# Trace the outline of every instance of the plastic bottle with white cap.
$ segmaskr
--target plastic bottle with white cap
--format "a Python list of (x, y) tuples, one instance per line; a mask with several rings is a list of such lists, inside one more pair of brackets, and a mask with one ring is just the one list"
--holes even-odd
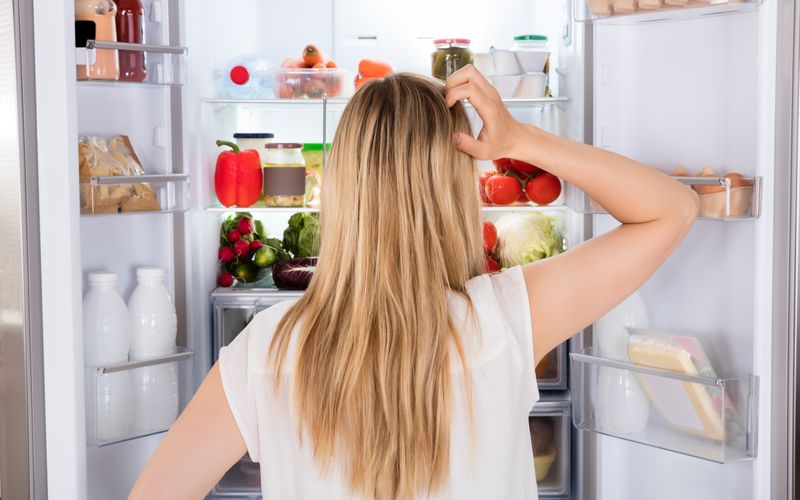
[[(137, 268), (137, 286), (128, 302), (131, 330), (131, 360), (143, 360), (171, 354), (176, 351), (177, 317), (174, 304), (164, 284), (165, 272), (163, 268), (151, 267)], [(139, 432), (159, 431), (168, 428), (178, 416), (178, 376), (176, 363), (167, 363), (139, 368), (131, 371), (134, 401), (133, 427)]]
[(84, 342), (84, 362), (88, 366), (87, 377), (96, 377), (87, 382), (88, 393), (86, 400), (88, 433), (91, 439), (102, 441), (111, 440), (126, 436), (129, 432), (132, 424), (131, 409), (132, 401), (130, 375), (126, 371), (96, 376), (96, 367), (125, 362), (128, 360), (129, 340), (129, 315), (124, 301), (117, 292), (117, 275), (113, 272), (93, 272), (88, 275), (89, 288), (83, 302)]

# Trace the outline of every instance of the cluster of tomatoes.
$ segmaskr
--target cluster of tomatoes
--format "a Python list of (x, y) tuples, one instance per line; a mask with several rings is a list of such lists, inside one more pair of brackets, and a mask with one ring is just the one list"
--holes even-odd
[(495, 225), (489, 221), (483, 221), (483, 239), (487, 272), (492, 273), (501, 271), (501, 266), (495, 257), (494, 252), (496, 248), (498, 239), (497, 231)]
[(526, 203), (530, 201), (538, 205), (547, 205), (555, 201), (561, 194), (562, 186), (559, 178), (531, 164), (518, 160), (503, 158), (493, 161), (496, 171), (484, 171), (479, 175), (482, 202), (498, 205), (508, 205), (518, 202)]

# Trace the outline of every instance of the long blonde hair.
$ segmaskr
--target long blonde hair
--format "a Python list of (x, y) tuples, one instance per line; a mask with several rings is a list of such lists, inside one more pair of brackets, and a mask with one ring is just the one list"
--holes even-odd
[(451, 397), (450, 363), (453, 346), (464, 365), (464, 354), (458, 333), (448, 313), (448, 290), (464, 295), (467, 280), (485, 271), (480, 226), (479, 199), (474, 161), (453, 146), (454, 131), (470, 132), (467, 116), (460, 102), (448, 110), (443, 85), (412, 74), (398, 74), (368, 84), (355, 94), (343, 113), (324, 175), (321, 217), (321, 242), (319, 264), (306, 294), (284, 315), (269, 349), (279, 378), (295, 326), (297, 338), (293, 396), (304, 434), (310, 437), (316, 462), (327, 471), (336, 456), (353, 492), (373, 498), (414, 498), (442, 487), (449, 473)]

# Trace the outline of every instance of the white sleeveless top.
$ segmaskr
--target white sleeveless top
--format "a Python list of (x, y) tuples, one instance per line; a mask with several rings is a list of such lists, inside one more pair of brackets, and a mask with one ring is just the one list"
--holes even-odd
[[(476, 331), (474, 321), (467, 322), (467, 302), (455, 293), (450, 296), (450, 309), (455, 325), (463, 325), (463, 339), (473, 396), (474, 435), (470, 435), (462, 368), (456, 355), (451, 368), (453, 396), (449, 477), (443, 488), (428, 497), (432, 499), (537, 499), (537, 494), (528, 419), (530, 410), (539, 397), (535, 376), (530, 309), (523, 275), (519, 266), (497, 274), (480, 276), (468, 281), (467, 288), (480, 331)], [(316, 466), (308, 439), (300, 443), (298, 422), (292, 410), (291, 395), (292, 363), (287, 363), (278, 396), (274, 391), (274, 377), (268, 364), (268, 347), (278, 323), (293, 301), (273, 306), (258, 314), (234, 341), (220, 351), (220, 371), (226, 397), (252, 460), (259, 463), (263, 496), (269, 499), (323, 499), (333, 500), (361, 498), (352, 493), (342, 475), (334, 471), (324, 476)], [(291, 345), (288, 359), (295, 359)]]

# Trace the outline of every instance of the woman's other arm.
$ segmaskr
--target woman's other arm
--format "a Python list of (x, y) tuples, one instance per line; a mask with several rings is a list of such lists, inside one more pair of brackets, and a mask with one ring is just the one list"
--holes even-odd
[(455, 139), (459, 148), (479, 159), (513, 158), (531, 163), (577, 186), (623, 224), (617, 229), (592, 239), (562, 254), (523, 267), (531, 308), (536, 363), (552, 349), (596, 320), (641, 286), (680, 244), (697, 216), (698, 200), (694, 191), (656, 170), (619, 155), (553, 135), (532, 126), (521, 124), (513, 119), (495, 90), (476, 69), (470, 66), (454, 74), (447, 83), (449, 105), (467, 97), (483, 119), (484, 126), (477, 139), (460, 133)]
[(129, 496), (129, 500), (163, 500), (203, 499), (225, 472), (245, 454), (246, 448), (224, 394), (218, 364), (215, 364), (191, 401), (167, 434), (146, 465)]

